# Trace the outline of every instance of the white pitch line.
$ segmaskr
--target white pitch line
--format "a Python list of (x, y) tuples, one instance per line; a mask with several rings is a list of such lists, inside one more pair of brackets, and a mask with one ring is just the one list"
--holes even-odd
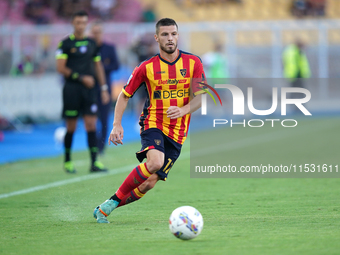
[[(14, 196), (26, 194), (51, 188), (63, 186), (69, 184), (71, 184), (81, 182), (87, 180), (95, 179), (103, 177), (110, 175), (114, 175), (130, 171), (137, 166), (135, 165), (137, 164), (133, 164), (127, 166), (121, 167), (117, 169), (109, 170), (107, 174), (101, 174), (99, 173), (95, 174), (91, 174), (70, 179), (54, 182), (43, 185), (40, 185), (33, 187), (12, 192), (3, 194), (0, 194), (0, 199), (6, 198)], [(187, 152), (183, 153), (179, 159), (180, 160), (186, 159), (190, 158), (190, 154), (191, 153)]]
[(44, 185), (40, 185), (33, 187), (8, 193), (2, 194), (0, 194), (0, 199), (6, 198), (18, 195), (21, 195), (34, 192), (37, 191), (45, 190), (50, 188), (63, 186), (69, 184), (80, 182), (87, 180), (100, 178), (105, 176), (118, 174), (121, 173), (126, 172), (134, 168), (137, 165), (133, 165), (125, 166), (114, 170), (110, 170), (107, 174), (102, 174), (96, 173), (98, 174), (92, 174), (84, 176), (74, 178), (55, 182), (49, 183)]
[[(103, 177), (110, 175), (114, 175), (125, 172), (131, 171), (137, 164), (134, 164), (126, 166), (120, 168), (111, 170), (106, 174), (93, 174), (60, 181), (50, 183), (12, 192), (3, 194), (0, 194), (0, 199), (31, 193), (37, 191), (45, 190), (50, 188), (63, 186), (69, 184), (81, 182), (87, 180), (95, 179)], [(218, 148), (211, 148), (202, 150), (198, 150), (192, 151), (192, 154), (196, 156), (204, 154), (205, 155), (215, 153), (216, 149), (221, 150), (231, 150), (238, 149), (250, 146), (257, 144), (280, 139), (285, 138), (290, 135), (286, 133), (282, 136), (281, 131), (275, 131), (273, 132), (264, 134), (256, 137), (255, 139), (247, 138), (232, 142), (228, 145), (222, 146), (215, 146)], [(182, 160), (190, 158), (190, 151), (182, 153), (178, 160)], [(313, 129), (313, 131), (323, 129), (327, 127), (320, 125)]]

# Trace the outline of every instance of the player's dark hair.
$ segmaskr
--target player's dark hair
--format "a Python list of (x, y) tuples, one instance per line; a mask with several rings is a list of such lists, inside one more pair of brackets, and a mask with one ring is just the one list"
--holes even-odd
[(159, 30), (160, 27), (163, 26), (170, 26), (175, 25), (178, 30), (178, 26), (176, 22), (174, 22), (176, 21), (170, 18), (162, 18), (164, 19), (160, 19), (156, 24), (156, 34), (158, 34)]
[(73, 21), (75, 17), (84, 17), (84, 16), (88, 17), (89, 16), (87, 12), (83, 10), (81, 10), (76, 12), (72, 15), (72, 19)]

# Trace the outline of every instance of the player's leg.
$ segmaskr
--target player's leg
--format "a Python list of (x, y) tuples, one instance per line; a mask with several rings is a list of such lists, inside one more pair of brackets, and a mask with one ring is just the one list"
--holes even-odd
[(158, 180), (166, 180), (169, 172), (172, 167), (176, 161), (180, 154), (181, 149), (181, 145), (176, 143), (168, 138), (164, 137), (164, 141), (165, 159), (163, 166), (155, 173), (150, 176), (146, 181), (132, 191), (126, 195), (124, 197), (119, 204), (118, 207), (137, 201), (141, 198), (150, 190), (154, 187)]
[(132, 170), (132, 171), (127, 177), (122, 184), (111, 198), (107, 200), (99, 206), (94, 210), (94, 217), (96, 218), (98, 223), (109, 223), (106, 217), (116, 208), (124, 197), (143, 183), (154, 173), (158, 171), (162, 167), (164, 160), (164, 153), (155, 149), (153, 149), (148, 151), (147, 156), (148, 159), (146, 163), (142, 163)]
[(164, 163), (164, 153), (156, 149), (152, 149), (147, 151), (146, 155), (147, 157), (147, 161), (137, 166), (128, 176), (124, 181), (117, 191), (110, 199), (120, 202), (123, 197), (146, 181), (152, 174), (157, 172), (161, 168)]
[(96, 218), (98, 223), (108, 223), (106, 218), (118, 205), (125, 196), (147, 180), (152, 174), (157, 172), (164, 164), (164, 140), (163, 135), (161, 131), (157, 129), (150, 129), (145, 131), (141, 134), (142, 146), (142, 150), (137, 153), (137, 157), (141, 163), (145, 157), (147, 157), (146, 163), (142, 163), (135, 168), (131, 172), (124, 181), (113, 196), (95, 209), (94, 213), (94, 217)]
[(87, 137), (88, 145), (90, 153), (91, 161), (91, 165), (90, 172), (107, 172), (107, 170), (103, 165), (102, 163), (97, 160), (97, 156), (98, 150), (96, 136), (96, 128), (97, 116), (95, 115), (84, 115), (84, 120), (85, 128), (87, 132)]
[(107, 170), (101, 162), (97, 160), (97, 155), (98, 151), (96, 133), (97, 112), (98, 108), (97, 103), (97, 97), (98, 91), (94, 88), (90, 89), (83, 87), (82, 94), (82, 109), (84, 116), (84, 122), (87, 133), (88, 141), (88, 145), (91, 157), (91, 163), (90, 172), (107, 172)]
[(64, 139), (64, 154), (65, 152), (64, 161), (64, 168), (66, 172), (71, 173), (76, 173), (76, 170), (72, 161), (71, 160), (71, 151), (73, 139), (73, 135), (75, 131), (77, 124), (77, 118), (66, 118), (66, 131), (67, 129)]
[(146, 193), (147, 192), (153, 188), (160, 179), (160, 178), (156, 173), (154, 174), (153, 174), (144, 182), (132, 191), (123, 197), (117, 207), (120, 207), (133, 202), (137, 201), (145, 195)]
[(63, 110), (62, 114), (66, 121), (66, 127), (67, 131), (64, 138), (64, 149), (65, 153), (64, 168), (66, 172), (71, 173), (77, 173), (73, 163), (71, 159), (71, 152), (73, 137), (73, 135), (76, 129), (77, 123), (77, 119), (79, 115), (79, 112), (81, 100), (79, 94), (80, 89), (78, 84), (70, 83), (71, 82), (66, 82), (63, 89)]

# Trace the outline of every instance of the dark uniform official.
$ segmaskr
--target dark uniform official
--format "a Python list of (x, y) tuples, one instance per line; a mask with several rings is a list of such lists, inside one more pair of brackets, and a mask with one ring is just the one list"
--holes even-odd
[[(96, 137), (96, 126), (98, 106), (97, 101), (99, 92), (104, 105), (109, 102), (108, 86), (106, 84), (104, 70), (101, 61), (100, 51), (95, 41), (86, 37), (84, 33), (88, 22), (88, 16), (86, 12), (81, 11), (74, 14), (72, 22), (75, 32), (60, 42), (56, 54), (58, 72), (64, 76), (65, 80), (63, 91), (63, 110), (62, 114), (66, 121), (67, 132), (64, 139), (65, 155), (64, 169), (69, 173), (76, 173), (75, 167), (71, 159), (71, 149), (73, 137), (77, 124), (77, 118), (81, 115), (83, 116), (91, 158), (91, 163), (90, 172), (98, 172), (107, 171), (104, 167), (102, 163), (97, 160), (97, 153), (98, 151)], [(95, 78), (97, 78), (100, 85), (100, 93), (95, 86)]]

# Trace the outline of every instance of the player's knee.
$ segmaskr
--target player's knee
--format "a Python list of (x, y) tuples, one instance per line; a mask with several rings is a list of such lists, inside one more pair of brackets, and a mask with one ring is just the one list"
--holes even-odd
[(67, 130), (68, 133), (74, 133), (76, 129), (76, 127), (68, 127)]
[(66, 122), (66, 126), (67, 132), (71, 133), (75, 132), (77, 124), (77, 119), (67, 119)]
[(96, 131), (96, 123), (97, 119), (96, 116), (92, 116), (86, 115), (88, 116), (84, 116), (84, 120), (85, 128), (87, 132)]
[(154, 173), (160, 169), (163, 165), (164, 163), (164, 159), (153, 159), (149, 161), (147, 165), (149, 172)]
[(97, 130), (96, 129), (96, 125), (93, 123), (87, 123), (85, 126), (86, 131), (89, 132)]

